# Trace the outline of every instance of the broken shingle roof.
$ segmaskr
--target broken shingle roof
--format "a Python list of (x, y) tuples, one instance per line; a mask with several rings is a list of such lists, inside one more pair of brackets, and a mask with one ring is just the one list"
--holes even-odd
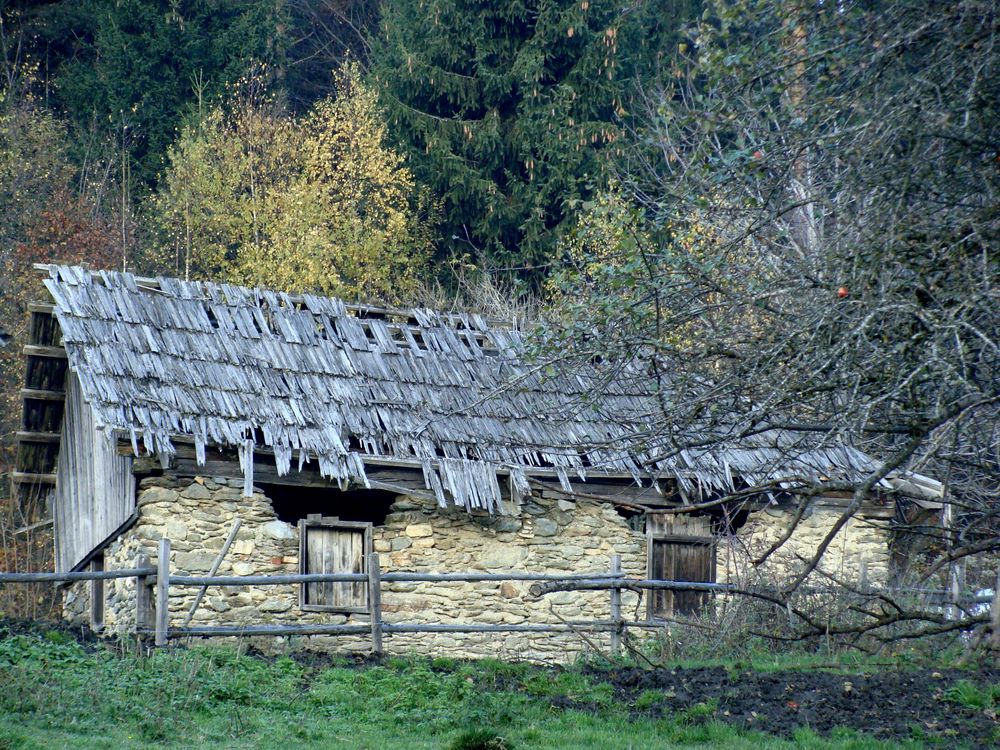
[[(784, 451), (772, 438), (758, 437), (754, 446), (731, 450), (686, 452), (653, 460), (663, 449), (647, 441), (640, 446), (629, 437), (647, 432), (651, 403), (643, 374), (627, 369), (594, 399), (594, 377), (585, 370), (545, 372), (525, 360), (522, 333), (493, 325), (474, 314), (440, 314), (426, 309), (369, 315), (336, 299), (166, 278), (143, 279), (127, 274), (51, 265), (46, 285), (53, 297), (69, 360), (99, 425), (131, 438), (133, 445), (169, 458), (178, 437), (193, 439), (201, 463), (208, 444), (238, 448), (244, 466), (255, 447), (272, 449), (281, 475), (315, 458), (324, 477), (366, 483), (364, 463), (391, 460), (422, 468), (428, 489), (464, 507), (493, 509), (499, 500), (498, 469), (509, 473), (514, 494), (525, 493), (531, 473), (555, 473), (568, 488), (568, 475), (675, 476), (683, 488), (731, 489), (735, 472), (744, 480), (766, 481), (776, 475), (772, 453)], [(795, 457), (795, 471), (817, 477), (871, 470), (876, 462), (848, 447), (828, 447)], [(780, 472), (789, 474), (787, 455)]]

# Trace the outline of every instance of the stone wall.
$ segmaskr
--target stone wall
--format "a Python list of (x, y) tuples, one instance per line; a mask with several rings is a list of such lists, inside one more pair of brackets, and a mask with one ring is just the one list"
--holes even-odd
[[(785, 534), (793, 518), (793, 512), (783, 506), (753, 512), (738, 534), (720, 540), (717, 549), (717, 580), (736, 583), (757, 584), (764, 583), (777, 584), (801, 570), (805, 561), (811, 558), (845, 509), (841, 504), (824, 502), (820, 499), (799, 521), (792, 535), (763, 565), (753, 569), (749, 562), (763, 553)], [(858, 583), (864, 566), (869, 584), (885, 584), (889, 578), (890, 554), (890, 530), (886, 521), (857, 515), (848, 520), (835, 538), (810, 581), (818, 584), (831, 578), (850, 584)]]
[[(621, 555), (623, 571), (629, 576), (644, 577), (646, 564), (646, 536), (633, 530), (611, 505), (533, 498), (515, 508), (510, 515), (476, 516), (457, 509), (441, 509), (434, 502), (400, 495), (383, 525), (373, 527), (373, 550), (379, 553), (381, 571), (465, 572), (607, 573), (613, 553)], [(105, 563), (108, 569), (132, 567), (141, 552), (155, 560), (160, 537), (170, 538), (172, 573), (207, 574), (237, 516), (243, 521), (237, 539), (218, 571), (220, 575), (259, 575), (300, 572), (298, 528), (278, 519), (268, 498), (257, 490), (250, 499), (241, 496), (242, 481), (200, 478), (184, 486), (169, 478), (145, 478), (139, 486), (137, 523), (107, 549)], [(383, 620), (387, 623), (536, 623), (604, 619), (610, 615), (608, 592), (557, 592), (538, 600), (528, 596), (527, 582), (481, 583), (384, 583), (382, 596)], [(301, 611), (297, 585), (258, 587), (210, 587), (191, 625), (369, 623), (367, 615)], [(575, 634), (386, 634), (383, 646), (388, 653), (416, 653), (465, 657), (498, 656), (564, 661), (586, 648), (584, 641)], [(130, 631), (134, 626), (135, 604), (133, 579), (109, 582), (105, 622), (108, 633)], [(310, 636), (293, 638), (297, 647), (369, 651), (370, 638)], [(170, 626), (181, 625), (197, 589), (170, 587)], [(89, 588), (79, 587), (67, 598), (66, 615), (84, 617), (89, 611)], [(633, 613), (637, 600), (635, 594), (623, 594), (623, 611)], [(590, 639), (604, 646), (609, 636), (597, 634)], [(334, 492), (328, 515), (336, 515)]]
[[(382, 571), (465, 572), (603, 573), (609, 571), (611, 554), (620, 554), (625, 575), (646, 578), (646, 539), (608, 504), (531, 498), (505, 515), (478, 516), (413, 497), (398, 496), (384, 524), (373, 528), (372, 540)], [(237, 517), (243, 524), (218, 573), (225, 575), (260, 575), (300, 572), (298, 528), (277, 518), (270, 500), (258, 490), (249, 498), (242, 497), (242, 480), (200, 478), (182, 485), (170, 477), (144, 478), (138, 491), (138, 522), (106, 549), (106, 569), (133, 567), (140, 552), (155, 560), (160, 537), (171, 539), (171, 572), (206, 575)], [(604, 619), (610, 615), (608, 592), (557, 592), (536, 600), (528, 595), (528, 583), (383, 583), (383, 620), (388, 623), (536, 623)], [(330, 624), (367, 624), (368, 615), (301, 611), (297, 585), (261, 587), (210, 587), (191, 625)], [(384, 644), (386, 652), (471, 657), (494, 656), (566, 661), (587, 648), (576, 634), (386, 634)], [(822, 568), (843, 579), (855, 581), (864, 559), (872, 582), (884, 581), (888, 568), (888, 530), (882, 523), (852, 518), (833, 544)], [(718, 581), (747, 583), (750, 559), (768, 547), (788, 527), (789, 511), (778, 508), (753, 513), (737, 535), (719, 540), (717, 548)], [(813, 552), (842, 511), (821, 505), (805, 517), (788, 543), (752, 576), (774, 583), (786, 576)], [(127, 634), (134, 628), (135, 604), (134, 580), (124, 579), (107, 582), (106, 632)], [(371, 639), (359, 636), (305, 636), (261, 641), (261, 648), (287, 647), (368, 652)], [(192, 588), (170, 587), (170, 626), (181, 626), (197, 591)], [(69, 588), (65, 607), (68, 618), (89, 619), (89, 583)], [(624, 591), (622, 611), (627, 618), (646, 619), (635, 594)], [(587, 636), (606, 648), (607, 634)], [(334, 490), (328, 515), (337, 515)]]

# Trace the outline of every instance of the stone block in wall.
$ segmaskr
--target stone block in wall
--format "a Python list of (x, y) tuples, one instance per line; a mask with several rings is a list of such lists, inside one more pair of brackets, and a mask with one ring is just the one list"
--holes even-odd
[(536, 518), (532, 526), (532, 530), (536, 536), (545, 537), (552, 537), (556, 535), (559, 527), (557, 521), (547, 518)]
[(197, 482), (193, 482), (186, 487), (180, 492), (180, 496), (187, 499), (196, 500), (208, 500), (212, 499), (212, 492), (201, 484)]
[(261, 533), (263, 537), (274, 540), (297, 540), (298, 536), (297, 530), (289, 524), (283, 521), (277, 520), (264, 522), (261, 526)]

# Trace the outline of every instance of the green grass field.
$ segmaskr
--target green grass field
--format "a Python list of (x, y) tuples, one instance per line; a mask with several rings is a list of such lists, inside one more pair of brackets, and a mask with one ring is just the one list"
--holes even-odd
[[(511, 750), (533, 748), (585, 748), (613, 750), (648, 748), (924, 748), (919, 738), (901, 743), (883, 742), (843, 729), (821, 738), (803, 727), (789, 740), (730, 727), (714, 720), (712, 704), (698, 704), (684, 711), (653, 719), (640, 713), (658, 698), (644, 692), (630, 704), (619, 701), (612, 686), (578, 670), (555, 672), (523, 664), (392, 659), (381, 665), (306, 666), (290, 658), (261, 659), (222, 648), (196, 648), (154, 653), (150, 658), (122, 655), (102, 646), (82, 646), (60, 632), (0, 636), (0, 750), (147, 748), (431, 748), (445, 750)], [(584, 706), (588, 710), (553, 705), (554, 695)]]

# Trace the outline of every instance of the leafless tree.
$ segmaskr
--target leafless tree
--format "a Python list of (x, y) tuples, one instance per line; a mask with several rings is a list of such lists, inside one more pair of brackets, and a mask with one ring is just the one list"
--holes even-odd
[(370, 38), (378, 29), (380, 3), (376, 0), (290, 0), (287, 4), (291, 23), (289, 62), (286, 80), (290, 95), (296, 108), (303, 110), (319, 99), (332, 93), (335, 83), (333, 72), (350, 59), (366, 66), (370, 50)]
[[(982, 568), (1000, 546), (1000, 288), (1000, 40), (997, 3), (992, 0), (895, 0), (889, 3), (737, 0), (711, 3), (670, 71), (646, 97), (647, 106), (621, 168), (622, 189), (593, 220), (604, 232), (584, 228), (561, 281), (566, 301), (556, 339), (561, 358), (639, 363), (661, 397), (658, 410), (631, 439), (659, 445), (660, 455), (744, 444), (772, 445), (773, 475), (805, 452), (846, 445), (878, 459), (861, 471), (832, 478), (797, 476), (783, 487), (806, 498), (834, 488), (852, 493), (843, 516), (781, 594), (789, 598), (819, 563), (839, 531), (887, 476), (917, 472), (943, 481), (954, 514), (948, 533), (914, 527), (926, 540), (921, 576), (933, 577), (972, 555)], [(917, 612), (897, 600), (865, 604), (845, 630), (900, 635), (941, 632), (986, 621), (982, 614), (949, 621), (935, 610)], [(739, 495), (772, 489), (748, 483)], [(801, 633), (815, 633), (819, 626), (808, 621)]]

